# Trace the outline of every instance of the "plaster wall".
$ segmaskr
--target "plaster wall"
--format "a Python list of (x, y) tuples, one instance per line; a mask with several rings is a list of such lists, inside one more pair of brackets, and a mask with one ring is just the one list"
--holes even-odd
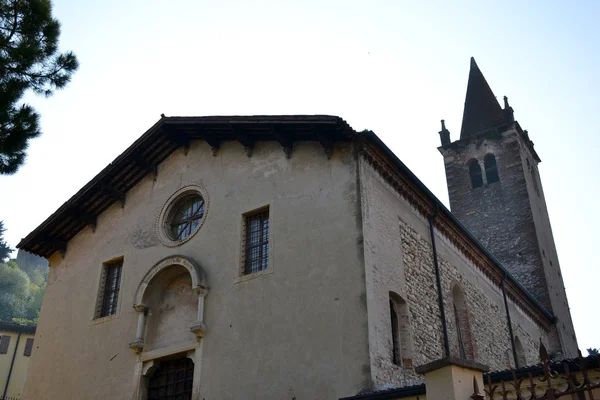
[[(136, 355), (127, 345), (135, 339), (138, 316), (133, 307), (135, 289), (145, 273), (162, 258), (177, 254), (194, 259), (204, 270), (209, 290), (205, 303), (206, 336), (196, 346), (195, 399), (332, 399), (355, 393), (370, 380), (360, 206), (356, 182), (357, 168), (352, 144), (338, 144), (329, 161), (319, 143), (296, 143), (291, 159), (287, 159), (279, 144), (274, 142), (258, 142), (250, 158), (238, 142), (224, 142), (214, 158), (206, 142), (192, 142), (188, 155), (180, 148), (159, 166), (157, 180), (149, 175), (128, 193), (124, 208), (116, 203), (99, 216), (95, 232), (87, 228), (70, 241), (64, 259), (57, 253), (50, 260), (50, 272), (36, 338), (36, 351), (30, 366), (30, 378), (25, 389), (25, 399), (91, 399), (95, 398), (130, 399), (136, 396), (136, 377), (145, 354), (158, 354), (156, 349)], [(156, 219), (167, 198), (183, 185), (197, 183), (206, 189), (210, 201), (203, 226), (193, 238), (179, 247), (170, 248), (160, 244), (156, 232)], [(265, 273), (239, 279), (242, 214), (268, 204), (270, 215), (270, 265)], [(118, 312), (113, 316), (93, 321), (102, 263), (116, 257), (124, 257)]]
[[(6, 354), (0, 354), (0, 399), (4, 392), (13, 356), (14, 354), (15, 358), (6, 395), (8, 397), (18, 398), (22, 393), (28, 371), (30, 356), (24, 356), (24, 352), (26, 345), (27, 339), (35, 337), (29, 333), (21, 333), (17, 349), (17, 340), (20, 333), (8, 331), (0, 331), (0, 336), (6, 335), (11, 337), (9, 344), (8, 349)], [(34, 342), (34, 346), (31, 353), (35, 354), (35, 348), (37, 343)], [(15, 353), (15, 347), (16, 349), (16, 356)]]
[[(376, 389), (419, 383), (424, 378), (414, 373), (414, 366), (419, 366), (443, 357), (443, 338), (428, 221), (392, 189), (368, 163), (361, 160), (360, 166), (367, 293), (367, 301), (372, 380)], [(501, 289), (489, 281), (478, 268), (461, 253), (448, 239), (436, 232), (436, 239), (448, 329), (452, 356), (458, 356), (458, 344), (452, 302), (452, 288), (458, 283), (464, 293), (468, 310), (475, 356), (475, 361), (487, 365), (493, 370), (503, 370), (512, 364), (512, 350)], [(398, 366), (393, 364), (389, 303), (389, 291), (396, 292), (407, 301), (410, 315), (411, 365)], [(513, 321), (513, 328), (526, 350), (527, 364), (536, 364), (539, 339), (548, 344), (548, 334), (509, 300), (509, 307)]]

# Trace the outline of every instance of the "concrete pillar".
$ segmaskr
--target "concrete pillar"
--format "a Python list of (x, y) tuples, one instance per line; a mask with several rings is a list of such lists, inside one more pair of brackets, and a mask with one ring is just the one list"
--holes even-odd
[[(425, 375), (425, 382), (427, 394), (427, 400), (466, 400), (472, 398), (479, 398), (480, 393), (475, 393), (474, 384), (474, 380), (477, 384), (477, 388), (483, 388), (483, 372), (488, 372), (488, 367), (470, 360), (466, 360), (450, 357), (442, 359), (420, 366), (415, 369), (417, 373)], [(478, 397), (473, 397), (474, 393)]]

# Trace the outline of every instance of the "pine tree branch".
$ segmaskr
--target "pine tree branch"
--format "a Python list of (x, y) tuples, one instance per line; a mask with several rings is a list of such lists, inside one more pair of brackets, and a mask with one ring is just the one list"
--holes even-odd
[(17, 8), (18, 0), (13, 1), (14, 7), (14, 17), (13, 26), (9, 36), (6, 41), (6, 45), (8, 45), (12, 39), (16, 31), (18, 24), (18, 15)]

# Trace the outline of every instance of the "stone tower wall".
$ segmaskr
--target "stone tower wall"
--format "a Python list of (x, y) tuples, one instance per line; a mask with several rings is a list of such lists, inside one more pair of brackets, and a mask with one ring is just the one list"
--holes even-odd
[[(502, 134), (494, 133), (481, 134), (466, 140), (462, 140), (440, 148), (444, 158), (451, 209), (453, 213), (496, 258), (509, 270), (511, 274), (549, 310), (559, 318), (557, 326), (559, 342), (551, 345), (555, 350), (562, 349), (564, 357), (576, 355), (577, 346), (555, 247), (536, 162), (524, 139), (513, 127)], [(500, 181), (493, 183), (487, 182), (483, 160), (486, 154), (493, 154), (496, 158)], [(481, 164), (484, 186), (472, 189), (467, 163), (473, 158)], [(534, 185), (529, 167), (533, 169), (537, 181)]]

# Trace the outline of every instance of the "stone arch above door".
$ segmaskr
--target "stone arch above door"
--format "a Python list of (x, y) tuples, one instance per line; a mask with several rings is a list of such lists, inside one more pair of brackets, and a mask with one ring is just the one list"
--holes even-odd
[(144, 293), (152, 279), (163, 270), (175, 265), (179, 265), (187, 269), (190, 275), (192, 282), (192, 287), (197, 293), (206, 295), (208, 291), (204, 272), (198, 263), (191, 259), (191, 258), (180, 255), (175, 255), (164, 258), (158, 262), (151, 268), (146, 273), (138, 285), (136, 291), (134, 298), (133, 307), (135, 308), (142, 304)]

